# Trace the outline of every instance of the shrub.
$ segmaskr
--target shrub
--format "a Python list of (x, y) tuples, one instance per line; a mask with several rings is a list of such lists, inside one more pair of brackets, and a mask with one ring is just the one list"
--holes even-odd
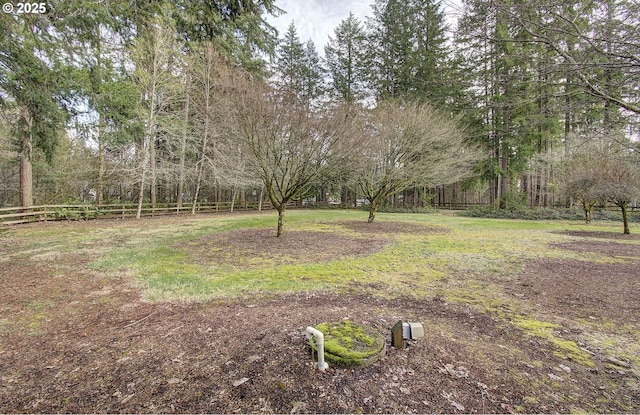
[(584, 220), (583, 214), (577, 210), (572, 208), (568, 209), (554, 209), (542, 208), (532, 209), (528, 208), (516, 209), (499, 209), (495, 207), (490, 206), (486, 207), (476, 208), (460, 212), (458, 215), (470, 217), (487, 218), (510, 219), (537, 220)]
[[(435, 213), (437, 210), (432, 207), (395, 207), (390, 206), (386, 207), (383, 206), (378, 209), (378, 212), (393, 213)], [(362, 209), (368, 211), (370, 207), (366, 206)]]

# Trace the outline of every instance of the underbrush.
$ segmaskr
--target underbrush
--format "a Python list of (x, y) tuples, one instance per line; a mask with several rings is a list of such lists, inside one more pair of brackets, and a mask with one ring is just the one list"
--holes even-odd
[[(436, 209), (432, 207), (409, 207), (411, 206), (404, 207), (382, 206), (377, 209), (377, 213), (419, 213), (423, 214), (427, 213), (437, 213)], [(368, 205), (364, 206), (360, 209), (367, 212), (370, 210)]]
[[(480, 218), (510, 219), (533, 220), (584, 220), (584, 213), (581, 209), (573, 208), (558, 208), (554, 209), (544, 208), (539, 208), (501, 209), (491, 206), (486, 207), (475, 208), (459, 212), (460, 216)], [(621, 212), (602, 210), (592, 212), (592, 220), (613, 221), (622, 221), (622, 216)], [(629, 213), (629, 222), (640, 222), (640, 211), (630, 212)]]
[[(414, 207), (410, 206), (402, 207), (384, 206), (384, 205), (377, 208), (377, 213), (436, 213), (438, 210), (430, 206), (424, 207)], [(369, 212), (370, 206), (366, 204), (355, 208), (352, 206), (347, 206), (336, 204), (310, 204), (304, 207), (314, 210), (352, 210)]]

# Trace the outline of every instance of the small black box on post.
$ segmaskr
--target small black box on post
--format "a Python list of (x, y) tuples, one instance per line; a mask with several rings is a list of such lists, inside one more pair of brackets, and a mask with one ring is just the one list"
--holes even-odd
[(391, 329), (392, 335), (392, 343), (393, 347), (400, 349), (407, 347), (407, 339), (418, 339), (424, 336), (424, 329), (421, 323), (414, 323), (398, 321)]

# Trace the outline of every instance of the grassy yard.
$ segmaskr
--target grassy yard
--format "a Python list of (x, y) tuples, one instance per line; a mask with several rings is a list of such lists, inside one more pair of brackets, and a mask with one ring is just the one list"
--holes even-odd
[[(392, 241), (381, 250), (370, 255), (318, 262), (309, 262), (301, 258), (283, 263), (272, 259), (287, 256), (287, 252), (272, 246), (275, 235), (268, 235), (254, 242), (263, 247), (258, 258), (240, 250), (229, 252), (226, 260), (210, 263), (195, 256), (194, 245), (205, 245), (203, 249), (224, 250), (221, 246), (207, 247), (202, 238), (215, 243), (216, 235), (239, 229), (256, 228), (272, 230), (275, 220), (272, 214), (228, 215), (187, 220), (182, 223), (144, 227), (98, 228), (90, 233), (59, 232), (51, 236), (34, 229), (23, 236), (39, 240), (43, 247), (41, 255), (56, 255), (49, 252), (57, 249), (81, 252), (97, 257), (90, 266), (108, 275), (123, 273), (133, 276), (145, 289), (148, 300), (202, 300), (279, 292), (321, 289), (348, 290), (358, 281), (375, 295), (424, 296), (442, 295), (448, 298), (493, 296), (488, 288), (481, 292), (475, 277), (480, 274), (502, 279), (521, 271), (525, 260), (543, 258), (566, 258), (599, 262), (616, 261), (610, 257), (589, 252), (580, 253), (555, 249), (551, 244), (569, 241), (575, 238), (557, 233), (566, 230), (593, 230), (619, 232), (617, 222), (584, 225), (579, 222), (551, 221), (545, 222), (465, 218), (444, 213), (440, 214), (381, 214), (377, 222), (400, 221), (415, 225), (441, 228), (443, 232), (377, 234), (359, 235), (358, 238), (390, 237)], [(287, 215), (286, 231), (323, 234), (330, 245), (332, 238), (354, 235), (354, 231), (339, 224), (345, 221), (365, 221), (364, 212), (329, 211), (292, 211)]]
[[(17, 235), (28, 242), (25, 250), (35, 258), (54, 259), (62, 252), (74, 252), (94, 259), (88, 266), (106, 277), (124, 275), (133, 278), (148, 301), (199, 301), (266, 296), (273, 294), (320, 290), (342, 294), (361, 293), (388, 298), (441, 298), (446, 301), (468, 305), (478, 311), (492, 313), (533, 335), (555, 341), (552, 332), (561, 316), (547, 315), (543, 321), (533, 306), (505, 292), (504, 287), (523, 271), (527, 260), (574, 260), (605, 264), (623, 263), (627, 258), (594, 252), (559, 249), (556, 245), (576, 240), (567, 232), (620, 232), (618, 223), (603, 222), (587, 225), (579, 221), (535, 221), (465, 218), (446, 211), (432, 214), (380, 214), (376, 223), (369, 225), (364, 212), (329, 210), (296, 210), (288, 213), (284, 241), (293, 234), (322, 239), (321, 247), (297, 247), (298, 239), (290, 245), (281, 245), (275, 235), (275, 216), (268, 213), (196, 217), (176, 222), (151, 222), (140, 227), (134, 220), (117, 227), (97, 226), (89, 231), (83, 227), (77, 230), (73, 226), (41, 230), (36, 227), (18, 231)], [(383, 238), (383, 246), (360, 255), (314, 261), (317, 252), (334, 244), (343, 245), (358, 240), (365, 243)], [(249, 229), (265, 230), (249, 240), (252, 249), (246, 251), (247, 244), (234, 248), (233, 240), (216, 243), (226, 233)], [(560, 353), (572, 353), (575, 359), (587, 362), (588, 356), (572, 343), (557, 341)], [(627, 348), (629, 341), (624, 341), (625, 349), (615, 352), (640, 363), (640, 347)], [(363, 233), (345, 226), (355, 221), (374, 228), (372, 232)], [(400, 223), (406, 225), (397, 230), (374, 229), (377, 224)], [(624, 241), (637, 248), (640, 257), (640, 239)], [(615, 342), (615, 338), (606, 340), (611, 347)], [(640, 332), (634, 329), (639, 340)]]
[[(488, 318), (506, 333), (519, 332), (533, 345), (543, 345), (553, 360), (572, 362), (587, 373), (608, 370), (624, 374), (625, 402), (634, 402), (639, 387), (640, 343), (638, 264), (640, 260), (640, 229), (632, 224), (632, 236), (622, 238), (619, 222), (598, 222), (587, 225), (577, 221), (531, 221), (465, 218), (449, 212), (426, 214), (379, 214), (374, 224), (366, 224), (366, 212), (333, 210), (299, 210), (288, 212), (284, 237), (275, 238), (276, 216), (270, 212), (153, 219), (138, 221), (105, 221), (58, 223), (10, 228), (0, 236), (6, 247), (0, 260), (7, 282), (12, 276), (8, 267), (28, 260), (33, 268), (40, 264), (52, 269), (52, 276), (61, 278), (78, 273), (98, 278), (105, 287), (89, 292), (90, 299), (116, 290), (112, 287), (125, 281), (149, 304), (248, 303), (317, 294), (338, 298), (367, 298), (393, 302), (453, 306), (474, 318)], [(57, 300), (33, 293), (30, 298), (8, 300), (16, 310), (20, 301), (24, 321), (34, 333), (43, 333)], [(451, 340), (456, 336), (452, 327), (417, 308), (412, 315)], [(465, 344), (474, 355), (489, 355), (502, 344), (494, 338), (488, 346), (474, 346), (474, 338), (465, 337)], [(557, 406), (540, 406), (540, 398), (532, 395), (513, 411), (557, 410)], [(10, 332), (15, 325), (6, 314), (0, 317), (0, 334)], [(535, 360), (525, 364), (533, 370), (546, 370), (542, 361)], [(593, 401), (586, 410), (603, 410), (610, 407)], [(556, 373), (535, 385), (557, 382)], [(612, 408), (619, 410), (640, 408), (629, 403)], [(335, 313), (339, 303), (328, 310)], [(66, 313), (59, 318), (71, 320)]]

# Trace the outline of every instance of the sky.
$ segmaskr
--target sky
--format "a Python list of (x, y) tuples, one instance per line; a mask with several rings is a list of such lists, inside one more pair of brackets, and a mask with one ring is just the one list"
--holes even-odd
[(300, 39), (305, 44), (310, 38), (314, 43), (319, 53), (324, 56), (324, 46), (328, 40), (328, 36), (333, 34), (334, 30), (340, 22), (348, 17), (351, 11), (363, 24), (366, 16), (372, 14), (371, 4), (374, 0), (276, 0), (276, 6), (282, 9), (287, 13), (276, 18), (270, 17), (266, 20), (277, 29), (281, 39), (293, 19)]
[[(310, 38), (314, 43), (320, 55), (324, 56), (324, 46), (328, 40), (328, 35), (333, 37), (334, 31), (340, 22), (348, 17), (350, 12), (364, 24), (367, 16), (372, 16), (372, 10), (371, 5), (375, 0), (277, 0), (276, 5), (287, 13), (277, 17), (270, 17), (266, 20), (277, 29), (281, 39), (293, 19), (300, 40), (305, 44)], [(446, 14), (452, 19), (451, 24), (453, 29), (454, 17), (460, 9), (460, 0), (443, 0), (442, 4)]]

